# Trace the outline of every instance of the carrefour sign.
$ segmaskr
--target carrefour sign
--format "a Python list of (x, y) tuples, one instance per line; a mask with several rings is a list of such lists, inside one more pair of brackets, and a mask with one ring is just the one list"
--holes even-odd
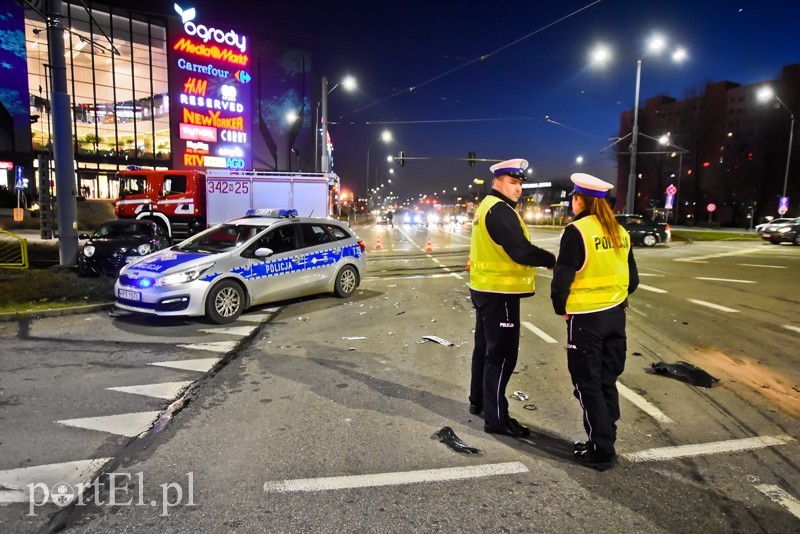
[(247, 37), (233, 29), (197, 22), (197, 9), (174, 4), (175, 11), (180, 17), (180, 24), (170, 24), (170, 60), (171, 130), (173, 134), (173, 163), (175, 168), (220, 168), (243, 169), (252, 168), (250, 138), (252, 106), (250, 90), (252, 79), (249, 69), (250, 60)]

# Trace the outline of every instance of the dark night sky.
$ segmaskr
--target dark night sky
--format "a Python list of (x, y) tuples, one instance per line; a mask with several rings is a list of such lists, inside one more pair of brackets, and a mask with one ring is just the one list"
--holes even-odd
[[(574, 158), (584, 155), (582, 170), (615, 181), (616, 165), (612, 158), (600, 152), (618, 132), (620, 112), (633, 107), (637, 58), (643, 57), (645, 39), (657, 31), (688, 50), (689, 60), (679, 66), (664, 58), (644, 58), (640, 100), (663, 94), (679, 98), (702, 89), (707, 81), (728, 80), (743, 84), (777, 78), (783, 65), (800, 62), (800, 1), (705, 0), (652, 2), (568, 0), (556, 2), (375, 2), (232, 2), (224, 9), (219, 2), (183, 2), (219, 16), (218, 20), (270, 40), (302, 47), (311, 52), (315, 74), (328, 76), (332, 85), (346, 74), (356, 76), (360, 88), (352, 94), (338, 89), (329, 96), (330, 129), (335, 149), (335, 168), (346, 188), (364, 192), (367, 148), (386, 127), (396, 140), (387, 148), (377, 141), (370, 152), (371, 166), (380, 161), (379, 172), (386, 177), (385, 155), (403, 150), (406, 156), (463, 158), (472, 150), (481, 158), (527, 158), (541, 181), (565, 176), (579, 170)], [(395, 191), (403, 196), (465, 189), (474, 177), (488, 177), (488, 162), (470, 168), (465, 161), (408, 161), (392, 178)], [(600, 40), (613, 47), (615, 59), (604, 71), (589, 67), (588, 51)], [(148, 10), (172, 14), (171, 2)], [(124, 2), (128, 7), (143, 6), (142, 2)], [(547, 114), (560, 124), (545, 121)]]

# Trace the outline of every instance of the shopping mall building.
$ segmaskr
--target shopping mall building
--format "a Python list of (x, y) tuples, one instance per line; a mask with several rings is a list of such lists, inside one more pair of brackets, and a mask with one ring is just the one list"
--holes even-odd
[[(62, 10), (67, 86), (72, 109), (71, 124), (78, 197), (114, 198), (117, 193), (114, 174), (132, 165), (150, 168), (202, 169), (215, 168), (281, 170), (314, 166), (309, 88), (318, 85), (309, 83), (309, 60), (305, 53), (251, 38), (235, 28), (215, 28), (210, 14), (188, 7), (165, 16), (106, 7), (89, 2), (71, 4), (64, 1)], [(34, 1), (23, 8), (13, 0), (0, 0), (0, 187), (15, 188), (15, 169), (22, 165), (27, 194), (35, 197), (39, 162), (50, 160), (49, 169), (53, 169), (53, 118), (50, 104), (54, 69), (50, 65), (46, 16)], [(293, 110), (300, 118), (289, 124), (285, 118)], [(307, 162), (297, 161), (299, 153), (307, 156)], [(50, 170), (51, 188), (55, 176)]]

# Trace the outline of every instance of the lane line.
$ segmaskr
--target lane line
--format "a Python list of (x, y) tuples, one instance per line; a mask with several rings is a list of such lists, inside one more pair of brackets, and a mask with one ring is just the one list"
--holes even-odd
[(634, 462), (658, 461), (697, 456), (746, 451), (780, 445), (784, 445), (796, 441), (793, 437), (786, 435), (779, 435), (775, 436), (766, 436), (688, 445), (650, 449), (633, 453), (622, 454), (628, 460)]
[(766, 250), (762, 248), (752, 248), (750, 249), (739, 249), (727, 252), (686, 258), (676, 258), (672, 261), (684, 262), (707, 263), (704, 260), (740, 255), (746, 255)]
[(526, 321), (523, 321), (520, 323), (543, 340), (548, 343), (557, 343), (557, 340), (553, 338), (543, 331), (531, 323)]
[(524, 473), (529, 471), (527, 467), (519, 461), (503, 463), (412, 471), (383, 473), (360, 475), (274, 481), (266, 482), (263, 487), (264, 491), (268, 493), (309, 492), (343, 489), (388, 486), (459, 480), (492, 476)]
[(640, 277), (661, 277), (665, 276), (663, 274), (645, 273), (640, 272), (638, 273)]
[(762, 264), (737, 264), (740, 266), (750, 267), (767, 268), (782, 269), (786, 269), (789, 267), (785, 266), (768, 265)]
[(789, 325), (782, 325), (783, 327), (787, 329), (795, 332), (800, 333), (800, 327)]
[(754, 487), (763, 493), (774, 502), (784, 507), (793, 515), (798, 518), (800, 518), (800, 501), (779, 487), (775, 485), (761, 484)]
[(667, 291), (662, 289), (639, 283), (638, 288), (648, 291), (656, 293), (663, 294), (667, 293)]
[(661, 423), (673, 423), (673, 421), (665, 414), (655, 406), (640, 395), (630, 389), (620, 382), (617, 382), (617, 388), (620, 394), (629, 401), (638, 407), (643, 411)]
[(752, 284), (756, 282), (749, 280), (729, 279), (723, 278), (705, 277), (694, 277), (698, 280), (709, 281), (717, 281), (722, 282), (739, 283)]
[(728, 313), (737, 313), (740, 311), (735, 309), (723, 306), (705, 301), (694, 299), (686, 299), (689, 301), (698, 305), (708, 307), (716, 310), (721, 311)]

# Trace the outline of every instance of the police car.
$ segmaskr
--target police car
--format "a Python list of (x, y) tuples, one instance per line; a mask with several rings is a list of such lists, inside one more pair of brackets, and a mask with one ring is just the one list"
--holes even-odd
[(218, 324), (233, 322), (248, 306), (330, 291), (343, 298), (353, 294), (366, 270), (365, 243), (358, 238), (346, 224), (327, 218), (299, 218), (296, 210), (265, 210), (250, 210), (244, 218), (232, 220), (210, 228), (170, 248), (148, 256), (123, 268), (115, 284), (116, 305), (119, 309), (160, 316), (204, 316)]

